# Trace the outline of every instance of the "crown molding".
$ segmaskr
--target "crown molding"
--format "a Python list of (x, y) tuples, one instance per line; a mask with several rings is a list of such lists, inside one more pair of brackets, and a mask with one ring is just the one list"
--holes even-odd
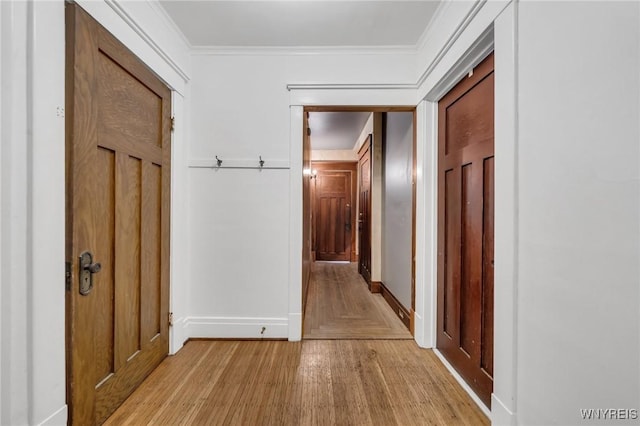
[[(452, 34), (448, 38), (444, 45), (440, 49), (431, 62), (417, 80), (416, 85), (417, 87), (421, 86), (427, 78), (440, 62), (469, 25), (488, 0), (477, 0), (467, 13), (463, 19), (456, 27)], [(427, 34), (424, 41), (426, 42), (429, 37), (429, 34)]]
[(423, 32), (414, 46), (417, 52), (418, 51), (422, 50), (433, 32), (433, 24), (441, 19), (444, 15), (453, 1), (442, 0), (439, 4), (436, 10), (426, 26)]
[(184, 82), (188, 82), (190, 78), (183, 68), (177, 63), (171, 57), (138, 23), (122, 5), (120, 0), (103, 0), (135, 33), (139, 35), (144, 42), (155, 52), (182, 78)]
[(160, 3), (159, 0), (147, 0), (149, 4), (154, 10), (161, 18), (181, 39), (189, 51), (194, 47), (192, 45), (186, 36), (171, 17), (166, 10)]
[(284, 56), (329, 55), (378, 55), (385, 54), (392, 55), (413, 54), (417, 53), (416, 47), (412, 45), (403, 46), (403, 45), (398, 46), (192, 46), (191, 53), (194, 56), (222, 56), (226, 55), (233, 56), (255, 55), (264, 56)]

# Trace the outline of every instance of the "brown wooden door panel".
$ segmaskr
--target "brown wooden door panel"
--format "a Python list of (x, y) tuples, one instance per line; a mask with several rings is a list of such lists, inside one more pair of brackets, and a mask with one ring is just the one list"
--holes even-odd
[(488, 407), (493, 385), (493, 283), (494, 149), (493, 54), (475, 68), (473, 77), (464, 79), (439, 102), (439, 129), (438, 272), (438, 325), (437, 346)]
[[(78, 6), (67, 4), (67, 224), (67, 258), (72, 264), (71, 287), (67, 294), (68, 397), (71, 424), (101, 424), (168, 353), (169, 220), (170, 146), (170, 90), (127, 49)], [(102, 263), (101, 271), (93, 274), (94, 287), (86, 296), (79, 293), (79, 254), (87, 250), (93, 252), (94, 262)]]
[(316, 259), (328, 261), (349, 261), (351, 256), (351, 237), (352, 221), (351, 214), (352, 172), (341, 170), (318, 170), (315, 183), (316, 229), (317, 244), (316, 249)]
[(363, 145), (359, 153), (359, 202), (358, 229), (360, 234), (359, 243), (359, 272), (368, 283), (371, 284), (371, 222), (370, 218), (371, 202), (371, 153), (372, 137), (370, 134), (368, 139)]

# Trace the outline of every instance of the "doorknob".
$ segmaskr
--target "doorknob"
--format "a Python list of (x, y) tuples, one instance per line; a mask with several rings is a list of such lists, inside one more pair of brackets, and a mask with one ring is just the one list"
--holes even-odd
[(95, 264), (93, 261), (93, 256), (91, 252), (85, 251), (80, 255), (79, 260), (79, 279), (80, 283), (79, 286), (79, 290), (80, 294), (84, 296), (88, 295), (91, 291), (93, 287), (93, 275), (101, 271), (101, 264), (97, 262)]

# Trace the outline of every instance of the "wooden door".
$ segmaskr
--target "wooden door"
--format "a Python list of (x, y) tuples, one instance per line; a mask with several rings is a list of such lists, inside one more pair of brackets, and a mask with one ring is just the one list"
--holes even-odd
[(370, 154), (372, 137), (370, 134), (368, 139), (363, 145), (359, 153), (359, 161), (358, 165), (359, 171), (359, 211), (358, 218), (359, 240), (359, 272), (370, 285), (371, 283), (371, 223), (370, 219), (371, 201), (370, 195), (371, 193), (371, 163)]
[(315, 197), (316, 251), (316, 259), (327, 261), (350, 261), (351, 253), (351, 240), (352, 228), (351, 171), (339, 170), (318, 170), (316, 177)]
[(127, 49), (78, 6), (67, 4), (67, 237), (66, 258), (70, 265), (70, 279), (67, 291), (67, 377), (71, 424), (90, 425), (102, 423), (162, 360), (168, 352), (169, 227), (170, 187), (170, 90)]
[(438, 323), (437, 346), (486, 405), (490, 407), (490, 400), (493, 384), (493, 245), (494, 223), (494, 79), (492, 54), (474, 69), (472, 76), (465, 78), (439, 102), (438, 230)]

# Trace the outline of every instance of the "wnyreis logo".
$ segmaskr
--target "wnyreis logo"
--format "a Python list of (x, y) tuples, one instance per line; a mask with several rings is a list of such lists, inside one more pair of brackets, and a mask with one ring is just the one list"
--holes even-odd
[(609, 408), (603, 409), (600, 408), (596, 409), (580, 409), (580, 413), (583, 420), (634, 420), (638, 419), (638, 409), (619, 409)]

